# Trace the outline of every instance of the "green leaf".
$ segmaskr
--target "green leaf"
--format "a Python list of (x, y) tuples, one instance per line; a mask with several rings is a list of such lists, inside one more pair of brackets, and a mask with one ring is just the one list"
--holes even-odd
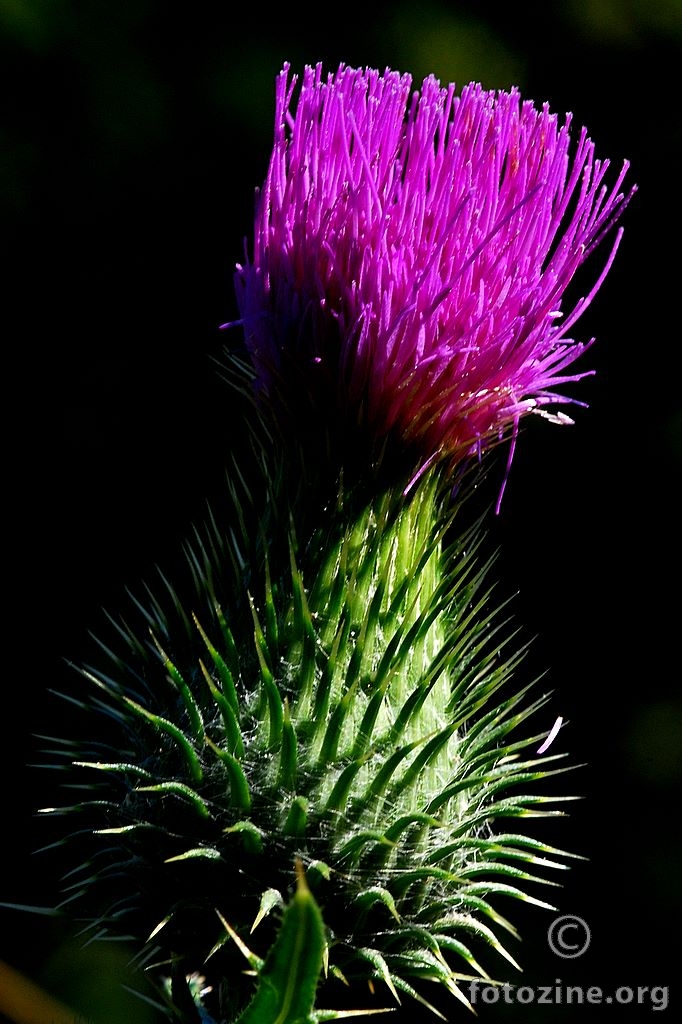
[(336, 782), (328, 799), (326, 805), (326, 812), (337, 811), (341, 810), (344, 806), (347, 800), (350, 789), (357, 774), (365, 763), (365, 759), (361, 757), (354, 760), (344, 768)]
[(384, 887), (376, 885), (362, 891), (355, 896), (354, 903), (364, 908), (368, 908), (379, 902), (383, 904), (398, 923), (400, 923), (400, 916), (397, 910), (393, 895)]
[(203, 661), (199, 658), (199, 666), (213, 698), (221, 713), (226, 738), (229, 752), (237, 757), (242, 757), (244, 753), (244, 743), (237, 715), (230, 702), (211, 677)]
[(295, 797), (292, 801), (283, 826), (283, 831), (285, 835), (298, 836), (304, 835), (308, 818), (309, 803), (304, 797)]
[(122, 699), (126, 706), (134, 713), (151, 724), (160, 731), (165, 733), (174, 740), (184, 757), (191, 775), (194, 781), (201, 781), (203, 777), (203, 771), (198, 757), (192, 745), (180, 728), (176, 726), (165, 718), (149, 711), (131, 698), (124, 696)]
[(264, 846), (263, 841), (263, 833), (254, 823), (248, 820), (242, 820), (223, 830), (226, 835), (236, 835), (241, 838), (243, 847), (248, 855), (260, 855), (263, 851)]
[(288, 702), (286, 697), (283, 704), (283, 712), (281, 742), (279, 754), (279, 768), (278, 781), (280, 786), (289, 791), (295, 791), (297, 776), (297, 760), (298, 756), (296, 735), (294, 727), (291, 721)]
[(251, 805), (251, 795), (247, 779), (239, 760), (228, 751), (222, 750), (206, 736), (206, 743), (225, 767), (230, 787), (230, 796), (232, 804), (240, 809), (247, 810)]
[(210, 813), (208, 805), (205, 800), (190, 787), (182, 783), (173, 781), (167, 781), (153, 785), (137, 787), (136, 792), (151, 792), (176, 796), (192, 805), (203, 819), (210, 817)]
[(285, 910), (279, 932), (258, 975), (258, 988), (250, 1004), (238, 1018), (237, 1024), (313, 1024), (315, 995), (323, 964), (326, 939), (322, 915), (307, 885), (301, 864), (297, 861), (297, 882), (295, 894)]
[(155, 635), (152, 632), (152, 639), (157, 649), (162, 662), (168, 673), (169, 678), (175, 686), (180, 694), (187, 711), (193, 736), (196, 741), (201, 741), (204, 735), (204, 725), (199, 707), (191, 690), (184, 678), (165, 651)]
[(265, 696), (269, 726), (267, 743), (270, 748), (275, 748), (281, 739), (284, 716), (283, 702), (268, 659), (269, 651), (253, 600), (249, 595), (250, 604), (254, 627), (254, 636), (257, 656), (259, 661), (262, 687), (262, 692)]
[(165, 863), (197, 859), (221, 860), (222, 856), (218, 850), (208, 847), (198, 847), (189, 850), (181, 854), (165, 859)]
[(251, 933), (253, 933), (262, 920), (276, 907), (282, 906), (284, 901), (280, 891), (273, 888), (268, 888), (262, 894), (258, 913), (251, 927)]
[(237, 692), (232, 673), (222, 657), (211, 642), (202, 627), (197, 617), (193, 616), (196, 627), (204, 641), (223, 686), (223, 692), (231, 707), (234, 713), (238, 713), (239, 707), (239, 701)]
[(364, 947), (356, 950), (359, 957), (368, 961), (374, 969), (377, 978), (383, 980), (397, 1003), (401, 1002), (392, 979), (390, 971), (383, 956), (376, 949)]

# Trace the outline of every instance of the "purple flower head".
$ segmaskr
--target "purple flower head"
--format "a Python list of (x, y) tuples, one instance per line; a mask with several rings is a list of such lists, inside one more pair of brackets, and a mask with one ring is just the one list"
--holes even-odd
[(545, 407), (574, 401), (556, 389), (585, 375), (570, 368), (591, 342), (574, 341), (569, 333), (606, 277), (621, 237), (618, 230), (604, 268), (585, 296), (563, 310), (563, 294), (577, 271), (618, 218), (629, 197), (620, 191), (628, 165), (607, 185), (608, 160), (598, 160), (584, 128), (572, 142), (570, 114), (560, 125), (556, 115), (523, 100), (517, 91), (488, 91), (473, 82), (457, 92), (430, 76), (413, 92), (409, 75), (341, 67), (325, 76), (320, 65), (306, 68), (299, 88), (287, 64), (277, 79), (274, 145), (266, 180), (258, 194), (252, 258), (236, 269), (235, 284), (240, 317), (260, 392), (271, 397), (297, 380), (314, 392), (319, 380), (342, 412), (380, 438), (393, 437), (416, 450), (423, 466), (443, 457), (458, 460), (478, 453), (509, 432), (515, 437), (521, 417), (538, 412), (562, 422), (570, 419)]

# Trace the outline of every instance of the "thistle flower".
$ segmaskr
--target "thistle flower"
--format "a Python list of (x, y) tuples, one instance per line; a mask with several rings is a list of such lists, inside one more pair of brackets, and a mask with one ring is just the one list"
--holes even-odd
[[(296, 109), (288, 66), (278, 79), (275, 144), (267, 178), (258, 200), (253, 259), (237, 269), (236, 287), (251, 375), (255, 473), (236, 467), (226, 504), (186, 545), (188, 577), (153, 593), (111, 624), (95, 660), (80, 669), (85, 690), (67, 695), (72, 709), (84, 711), (83, 739), (56, 740), (51, 751), (79, 799), (48, 814), (75, 822), (64, 843), (86, 845), (85, 859), (68, 873), (67, 904), (81, 904), (94, 933), (122, 933), (133, 940), (173, 1019), (295, 1024), (335, 1019), (312, 1006), (322, 965), (332, 1000), (347, 982), (355, 1004), (394, 1005), (406, 997), (438, 1012), (426, 982), (466, 1005), (464, 983), (515, 962), (507, 945), (516, 932), (499, 907), (510, 899), (551, 906), (529, 891), (569, 857), (528, 831), (499, 823), (561, 814), (556, 796), (532, 790), (560, 770), (561, 752), (547, 752), (563, 725), (528, 727), (549, 699), (513, 682), (524, 655), (492, 595), (478, 525), (461, 521), (463, 498), (453, 502), (450, 471), (518, 427), (521, 416), (572, 400), (555, 389), (583, 375), (568, 368), (587, 347), (567, 337), (611, 266), (620, 233), (594, 286), (563, 315), (563, 291), (623, 209), (625, 165), (611, 187), (584, 131), (570, 158), (569, 125), (511, 93), (442, 89), (431, 77), (412, 95), (408, 76), (342, 68), (325, 79), (319, 66), (305, 71)], [(341, 435), (350, 424), (364, 431), (371, 463), (384, 445), (417, 460), (410, 487), (390, 477), (368, 492), (329, 449), (336, 499), (308, 503), (317, 516), (302, 515), (308, 479), (292, 479), (306, 462), (282, 458), (283, 449), (309, 451), (310, 434)], [(283, 1011), (272, 992), (296, 978), (296, 1011)], [(290, 972), (292, 938), (311, 941)], [(243, 975), (243, 951), (262, 985)]]
[[(277, 80), (274, 146), (264, 186), (258, 194), (252, 259), (236, 270), (236, 291), (246, 343), (257, 372), (257, 386), (270, 402), (304, 385), (318, 403), (363, 424), (375, 438), (391, 437), (416, 451), (422, 464), (444, 458), (457, 461), (485, 448), (510, 430), (515, 434), (522, 416), (574, 401), (560, 389), (590, 371), (570, 369), (590, 343), (573, 341), (569, 333), (596, 293), (613, 260), (622, 233), (618, 230), (604, 269), (586, 296), (563, 310), (564, 293), (577, 271), (618, 218), (629, 197), (620, 192), (628, 165), (607, 185), (608, 160), (599, 160), (583, 128), (571, 153), (571, 116), (561, 123), (545, 104), (540, 110), (516, 92), (487, 91), (477, 84), (443, 87), (431, 76), (412, 92), (410, 75), (345, 67), (325, 76), (321, 65), (306, 68), (295, 100), (296, 78), (286, 65)], [(571, 422), (559, 411), (556, 421)]]

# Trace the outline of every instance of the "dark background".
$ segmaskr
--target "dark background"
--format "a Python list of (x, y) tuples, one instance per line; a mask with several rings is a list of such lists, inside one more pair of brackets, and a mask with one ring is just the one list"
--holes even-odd
[[(547, 911), (523, 911), (519, 954), (529, 986), (562, 982), (605, 988), (669, 985), (674, 1008), (681, 895), (678, 834), (682, 767), (678, 499), (682, 470), (681, 348), (678, 329), (680, 128), (679, 75), (682, 64), (682, 6), (675, 0), (579, 0), (540, 4), (448, 2), (276, 7), (198, 2), (175, 7), (157, 0), (0, 0), (0, 227), (3, 249), (5, 529), (2, 703), (2, 901), (42, 906), (54, 897), (33, 809), (45, 803), (44, 778), (29, 767), (35, 757), (34, 734), (59, 730), (48, 691), (69, 686), (65, 657), (78, 661), (87, 634), (157, 562), (171, 567), (191, 523), (203, 517), (204, 501), (221, 486), (226, 450), (240, 439), (239, 423), (210, 362), (224, 343), (217, 325), (235, 315), (231, 275), (252, 225), (253, 189), (264, 177), (271, 142), (274, 79), (283, 62), (386, 66), (461, 84), (474, 78), (488, 87), (519, 86), (525, 96), (587, 126), (601, 156), (630, 160), (639, 191), (624, 219), (626, 234), (610, 277), (574, 334), (599, 338), (588, 359), (598, 373), (571, 389), (589, 408), (575, 410), (576, 426), (562, 430), (540, 420), (529, 424), (520, 441), (501, 514), (490, 526), (503, 593), (517, 593), (514, 614), (533, 642), (528, 675), (543, 671), (555, 694), (553, 709), (568, 720), (561, 741), (581, 767), (570, 783), (583, 798), (550, 833), (558, 845), (582, 854), (554, 898), (561, 911), (580, 915), (592, 928), (592, 946), (578, 961), (558, 960), (546, 947)], [(108, 978), (124, 971), (125, 956), (103, 963), (60, 923), (0, 908), (0, 957), (78, 1007), (96, 1023), (152, 1020)], [(574, 1009), (480, 1006), (480, 1020), (573, 1020)], [(595, 1020), (650, 1019), (651, 1009), (611, 1005), (579, 1011)]]

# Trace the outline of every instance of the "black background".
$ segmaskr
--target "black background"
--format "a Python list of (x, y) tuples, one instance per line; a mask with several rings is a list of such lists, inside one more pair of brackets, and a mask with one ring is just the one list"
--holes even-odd
[[(230, 275), (252, 225), (253, 189), (264, 177), (271, 142), (274, 78), (286, 59), (299, 71), (305, 63), (368, 65), (495, 87), (519, 86), (524, 95), (586, 125), (601, 156), (630, 160), (639, 191), (624, 218), (625, 237), (611, 275), (574, 334), (598, 339), (587, 360), (598, 372), (571, 390), (590, 407), (576, 410), (572, 429), (533, 421), (522, 434), (500, 516), (489, 524), (503, 593), (517, 593), (515, 615), (533, 643), (528, 673), (546, 671), (556, 713), (568, 720), (561, 742), (583, 766), (570, 781), (583, 798), (549, 834), (562, 846), (583, 855), (553, 897), (563, 913), (579, 914), (592, 928), (592, 945), (578, 961), (560, 960), (547, 949), (546, 930), (553, 914), (524, 910), (519, 954), (529, 986), (567, 982), (614, 991), (620, 986), (670, 986), (674, 1008), (680, 901), (679, 815), (682, 733), (679, 656), (679, 490), (682, 466), (681, 350), (678, 330), (681, 8), (675, 0), (492, 5), (476, 2), (308, 5), (275, 9), (202, 2), (174, 7), (158, 0), (94, 0), (88, 3), (14, 0), (0, 5), (2, 239), (7, 265), (3, 275), (5, 516), (2, 770), (3, 866), (0, 900), (44, 906), (53, 896), (33, 811), (45, 801), (45, 779), (29, 767), (35, 756), (34, 734), (59, 730), (48, 691), (70, 685), (64, 658), (78, 659), (87, 631), (158, 563), (170, 567), (182, 541), (222, 482), (225, 452), (240, 439), (239, 423), (210, 361), (224, 342), (217, 326), (236, 314)], [(98, 1021), (147, 1020), (139, 1006), (106, 987), (111, 965), (87, 959), (68, 929), (47, 918), (0, 908), (0, 956)], [(480, 1020), (573, 1020), (576, 1010), (498, 1005), (479, 1008)], [(579, 1011), (595, 1019), (650, 1019), (651, 1008), (613, 1005)]]

